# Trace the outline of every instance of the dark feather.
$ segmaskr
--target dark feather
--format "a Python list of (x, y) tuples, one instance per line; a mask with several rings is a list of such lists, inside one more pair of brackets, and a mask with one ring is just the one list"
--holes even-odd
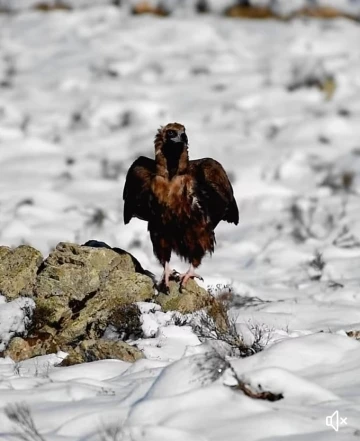
[(233, 193), (233, 189), (225, 171), (219, 162), (210, 158), (202, 158), (204, 159), (194, 160), (189, 162), (190, 173), (195, 176), (197, 194), (200, 204), (207, 213), (215, 229), (221, 219), (237, 225), (239, 220), (239, 214), (237, 205)]
[(219, 222), (223, 220), (231, 223), (238, 224), (239, 214), (232, 187), (227, 175), (220, 163), (210, 158), (206, 158), (189, 161), (187, 139), (184, 126), (177, 123), (171, 123), (159, 130), (155, 138), (155, 160), (141, 156), (131, 166), (127, 174), (123, 196), (125, 202), (124, 207), (124, 219), (125, 225), (134, 217), (147, 221), (154, 252), (159, 261), (164, 265), (170, 261), (172, 251), (188, 261), (195, 267), (199, 266), (204, 255), (214, 251), (215, 239), (214, 231)]
[(150, 204), (152, 196), (150, 186), (152, 177), (154, 176), (156, 169), (156, 165), (155, 161), (147, 157), (141, 156), (133, 163), (128, 171), (123, 194), (124, 204), (124, 223), (126, 224), (130, 221), (132, 217), (136, 217), (142, 220), (149, 221), (150, 217)]

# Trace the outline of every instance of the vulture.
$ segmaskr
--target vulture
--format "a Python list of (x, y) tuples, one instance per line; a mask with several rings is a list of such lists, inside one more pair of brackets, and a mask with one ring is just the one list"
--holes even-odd
[(188, 140), (184, 126), (178, 123), (171, 123), (159, 129), (155, 137), (155, 159), (142, 156), (135, 160), (128, 170), (123, 193), (124, 205), (124, 223), (128, 224), (132, 217), (136, 217), (147, 222), (154, 253), (164, 269), (161, 283), (168, 289), (170, 277), (172, 273), (169, 262), (173, 251), (190, 264), (188, 271), (180, 275), (180, 289), (184, 286), (190, 278), (202, 278), (195, 271), (206, 253), (213, 254), (215, 242), (215, 229), (221, 220), (238, 225), (239, 213), (231, 184), (227, 175), (221, 164), (214, 159), (208, 158), (189, 160), (188, 151)]

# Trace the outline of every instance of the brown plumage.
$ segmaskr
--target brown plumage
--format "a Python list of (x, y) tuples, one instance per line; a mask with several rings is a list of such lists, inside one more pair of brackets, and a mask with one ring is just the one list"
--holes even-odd
[(238, 225), (239, 215), (231, 184), (226, 173), (220, 163), (210, 158), (206, 158), (190, 161), (188, 155), (188, 141), (185, 131), (185, 127), (177, 123), (172, 123), (158, 129), (155, 139), (155, 160), (142, 156), (133, 163), (128, 171), (123, 194), (124, 201), (124, 219), (125, 225), (134, 217), (147, 221), (155, 255), (164, 267), (164, 284), (168, 286), (170, 273), (169, 262), (173, 251), (191, 264), (188, 272), (180, 276), (182, 286), (190, 277), (199, 277), (194, 271), (200, 264), (202, 259), (207, 252), (211, 254), (214, 250), (215, 240), (214, 230), (221, 219)]

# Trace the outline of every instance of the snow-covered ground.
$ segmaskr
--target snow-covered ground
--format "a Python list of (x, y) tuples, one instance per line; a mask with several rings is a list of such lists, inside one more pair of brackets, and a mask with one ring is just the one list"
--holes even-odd
[(118, 5), (127, 10), (150, 8), (154, 10), (158, 8), (171, 14), (182, 14), (193, 13), (201, 9), (211, 13), (223, 14), (227, 9), (239, 4), (263, 8), (268, 8), (277, 15), (286, 17), (304, 8), (321, 8), (334, 9), (342, 13), (348, 14), (354, 17), (359, 17), (360, 11), (360, 0), (245, 0), (241, 1), (233, 0), (130, 0), (46, 0), (42, 1), (38, 0), (0, 0), (0, 8), (12, 11), (19, 11), (43, 6), (44, 7), (87, 8), (102, 5), (109, 5), (113, 4)]
[[(125, 227), (122, 222), (122, 190), (127, 169), (136, 156), (154, 154), (152, 141), (158, 126), (175, 120), (186, 125), (192, 158), (209, 156), (221, 161), (231, 177), (240, 210), (240, 225), (220, 225), (217, 230), (217, 248), (212, 258), (205, 258), (200, 269), (207, 285), (214, 289), (231, 284), (234, 295), (232, 313), (241, 329), (259, 327), (269, 332), (268, 349), (247, 359), (230, 360), (237, 374), (256, 387), (283, 394), (285, 399), (273, 403), (251, 399), (223, 384), (231, 383), (231, 372), (223, 368), (216, 376), (218, 359), (205, 354), (210, 346), (200, 343), (189, 327), (173, 326), (168, 316), (160, 312), (144, 314), (150, 337), (139, 342), (147, 358), (132, 365), (112, 360), (65, 368), (52, 367), (64, 356), (59, 354), (15, 364), (9, 359), (0, 360), (0, 409), (11, 403), (27, 402), (37, 427), (46, 440), (100, 440), (105, 427), (116, 424), (122, 440), (292, 440), (353, 440), (360, 436), (360, 345), (344, 332), (360, 329), (360, 76), (359, 24), (345, 20), (327, 21), (300, 20), (287, 23), (268, 21), (240, 21), (210, 16), (158, 18), (148, 16), (128, 17), (125, 10), (109, 6), (43, 14), (31, 10), (17, 15), (0, 15), (0, 245), (32, 244), (45, 254), (60, 241), (101, 240), (134, 253), (144, 267), (160, 275), (144, 222), (134, 220)], [(23, 304), (5, 304), (0, 300), (1, 339), (5, 341), (22, 327)], [(14, 424), (0, 411), (0, 439), (13, 439)], [(347, 423), (336, 432), (325, 425), (325, 418), (338, 410)], [(305, 83), (317, 83), (325, 89), (300, 87)], [(186, 266), (174, 257), (172, 264), (178, 269)]]

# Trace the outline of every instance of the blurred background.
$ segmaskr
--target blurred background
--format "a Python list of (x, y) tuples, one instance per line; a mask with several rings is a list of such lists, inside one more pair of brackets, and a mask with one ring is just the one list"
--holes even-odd
[[(217, 230), (217, 248), (213, 257), (204, 260), (202, 274), (210, 281), (259, 280), (291, 280), (300, 283), (304, 275), (298, 266), (319, 250), (333, 260), (358, 257), (360, 246), (360, 206), (358, 198), (360, 155), (360, 35), (359, 30), (360, 0), (163, 0), (159, 1), (93, 0), (0, 0), (0, 245), (32, 244), (46, 254), (61, 241), (83, 242), (94, 238), (132, 252), (146, 268), (160, 274), (161, 269), (155, 259), (145, 223), (135, 219), (125, 227), (122, 220), (122, 192), (127, 169), (139, 155), (153, 156), (153, 139), (159, 126), (175, 121), (185, 124), (188, 133), (191, 159), (209, 156), (221, 161), (232, 180), (241, 218), (239, 226), (221, 224)], [(331, 278), (335, 277), (341, 264), (333, 265)], [(174, 267), (184, 266), (174, 258)]]

